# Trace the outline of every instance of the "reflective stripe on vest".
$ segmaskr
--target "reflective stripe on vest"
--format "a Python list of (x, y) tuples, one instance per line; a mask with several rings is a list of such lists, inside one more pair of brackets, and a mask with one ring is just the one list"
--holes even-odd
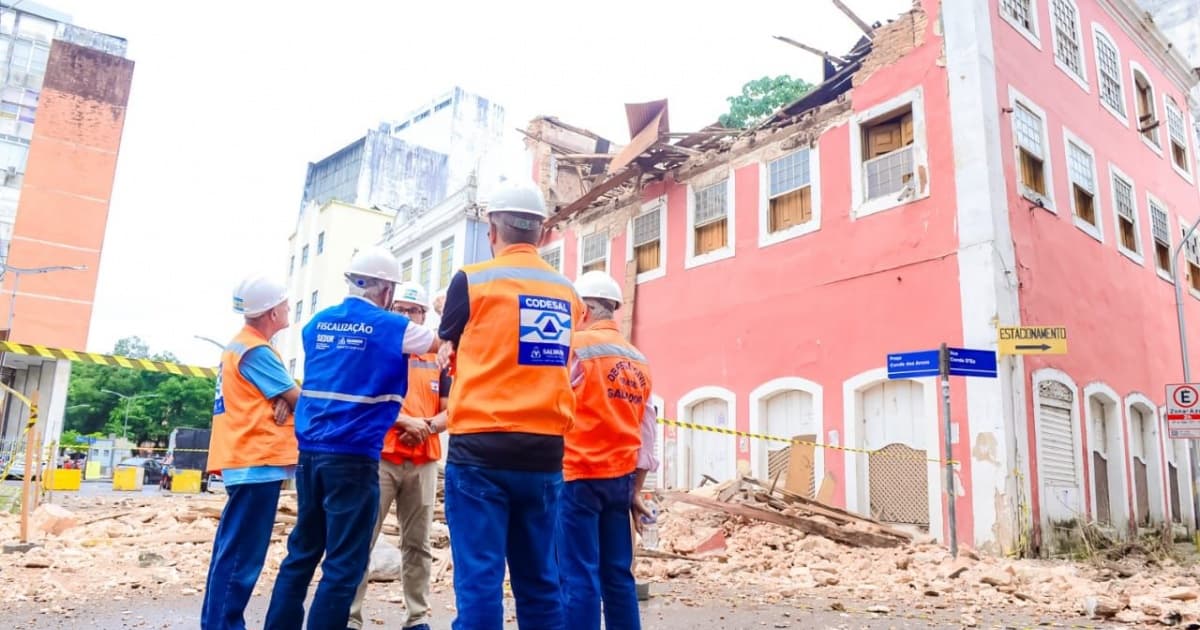
[(556, 271), (525, 267), (491, 267), (467, 273), (468, 285), (475, 285), (500, 280), (525, 280), (538, 281), (558, 284), (575, 289), (570, 281), (564, 276)]
[[(440, 391), (441, 370), (435, 360), (437, 354), (425, 354), (409, 358), (409, 389), (403, 404), (401, 413), (408, 416), (420, 418), (432, 418), (440, 412), (440, 400), (449, 393)], [(402, 431), (397, 427), (392, 427), (385, 437), (381, 457), (387, 461), (400, 465), (408, 461), (416, 465), (420, 465), (441, 459), (441, 438), (436, 434), (432, 434), (422, 443), (412, 446), (406, 445), (401, 442)]]
[(403, 403), (404, 397), (396, 394), (388, 394), (370, 397), (322, 391), (311, 390), (303, 389), (300, 395), (314, 398), (344, 402), (368, 404), (374, 404), (390, 402)]
[(644, 363), (646, 362), (646, 358), (637, 349), (614, 344), (598, 344), (576, 349), (576, 355), (581, 360), (598, 358), (607, 356), (612, 357), (620, 357)]

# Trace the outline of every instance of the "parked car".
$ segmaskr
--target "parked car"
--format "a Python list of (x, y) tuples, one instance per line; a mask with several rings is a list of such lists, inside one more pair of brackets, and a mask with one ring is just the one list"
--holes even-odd
[[(25, 469), (24, 457), (16, 459), (9, 470), (6, 479), (13, 480), (20, 480), (24, 479)], [(43, 472), (48, 468), (48, 462), (43, 461), (41, 467)], [(36, 472), (31, 475), (31, 479), (39, 479), (39, 474)], [(0, 464), (0, 471), (3, 471), (3, 464)]]
[(162, 475), (162, 464), (159, 459), (151, 457), (129, 457), (122, 460), (117, 466), (117, 468), (141, 468), (144, 472), (143, 481), (144, 485), (155, 484), (160, 482)]

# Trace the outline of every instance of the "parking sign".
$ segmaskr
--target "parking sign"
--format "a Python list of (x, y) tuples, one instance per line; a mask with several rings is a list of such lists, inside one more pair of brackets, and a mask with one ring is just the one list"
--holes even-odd
[(1169, 437), (1175, 439), (1200, 439), (1200, 384), (1172, 384), (1166, 386), (1166, 417)]

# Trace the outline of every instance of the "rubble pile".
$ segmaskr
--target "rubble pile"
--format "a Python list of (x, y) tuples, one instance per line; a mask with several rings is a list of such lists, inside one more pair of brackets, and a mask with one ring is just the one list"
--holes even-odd
[[(957, 560), (943, 547), (867, 519), (848, 514), (801, 497), (794, 499), (749, 478), (736, 483), (699, 489), (688, 493), (665, 493), (666, 510), (659, 526), (659, 549), (641, 553), (636, 569), (639, 578), (652, 581), (691, 580), (690, 598), (722, 597), (732, 590), (772, 603), (821, 599), (834, 600), (834, 606), (901, 609), (915, 612), (958, 611), (966, 621), (983, 613), (1009, 609), (1028, 616), (1061, 620), (1081, 616), (1133, 624), (1187, 625), (1200, 622), (1200, 568), (1170, 559), (1129, 558), (1080, 562), (993, 558), (962, 549)], [(840, 528), (842, 543), (810, 532), (814, 524)], [(889, 546), (877, 544), (896, 534), (909, 540)]]

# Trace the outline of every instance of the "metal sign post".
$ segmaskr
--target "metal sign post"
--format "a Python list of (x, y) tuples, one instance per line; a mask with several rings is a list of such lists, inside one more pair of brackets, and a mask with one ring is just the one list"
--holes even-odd
[(941, 343), (939, 354), (942, 405), (944, 420), (944, 449), (946, 484), (948, 500), (949, 542), (952, 557), (957, 557), (957, 539), (956, 498), (952, 450), (952, 433), (950, 386), (950, 353), (946, 343)]

